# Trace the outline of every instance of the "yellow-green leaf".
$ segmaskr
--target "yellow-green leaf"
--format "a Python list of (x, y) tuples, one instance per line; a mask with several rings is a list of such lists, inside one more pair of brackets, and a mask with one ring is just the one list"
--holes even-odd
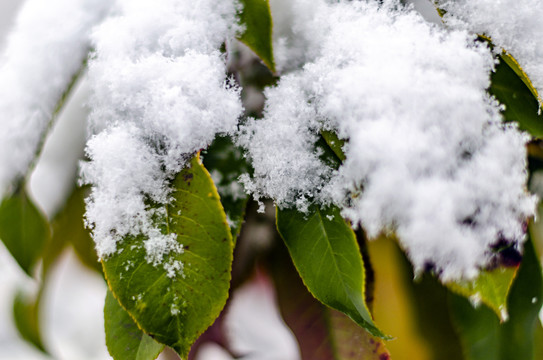
[(517, 272), (518, 267), (499, 267), (489, 271), (482, 271), (477, 278), (471, 281), (464, 281), (450, 282), (445, 284), (450, 290), (471, 300), (474, 304), (483, 303), (493, 310), (500, 319), (504, 321), (508, 318), (507, 305), (507, 296)]

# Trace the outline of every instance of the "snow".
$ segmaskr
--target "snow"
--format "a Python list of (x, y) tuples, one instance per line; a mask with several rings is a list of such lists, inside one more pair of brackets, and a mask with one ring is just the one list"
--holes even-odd
[(543, 20), (543, 2), (539, 0), (524, 0), (520, 2), (513, 0), (502, 0), (498, 1), (492, 0), (438, 0), (437, 4), (448, 12), (443, 19), (447, 24), (455, 28), (464, 28), (478, 34), (484, 34), (490, 37), (492, 41), (497, 47), (497, 51), (504, 50), (513, 55), (532, 81), (539, 94), (543, 94), (543, 67), (541, 60), (543, 56)]
[[(180, 253), (183, 249), (176, 243), (175, 234), (163, 235), (154, 219), (165, 218), (164, 206), (148, 207), (147, 200), (164, 205), (170, 200), (168, 183), (185, 165), (187, 160), (199, 150), (208, 146), (217, 134), (229, 134), (235, 131), (242, 108), (239, 89), (226, 78), (226, 57), (219, 51), (222, 44), (239, 30), (235, 20), (239, 5), (232, 1), (202, 0), (195, 3), (191, 1), (162, 0), (157, 2), (124, 0), (118, 2), (115, 15), (96, 28), (92, 36), (95, 52), (89, 66), (89, 77), (92, 89), (90, 127), (97, 135), (90, 140), (86, 151), (91, 163), (83, 165), (82, 174), (85, 182), (94, 185), (88, 204), (86, 217), (92, 229), (99, 256), (104, 257), (115, 252), (119, 241), (125, 236), (143, 234), (148, 261), (158, 265), (171, 250)], [(167, 264), (168, 273), (172, 274), (173, 264)]]
[(0, 110), (2, 125), (0, 129), (0, 197), (9, 193), (17, 181), (25, 175), (36, 154), (44, 133), (54, 114), (55, 108), (63, 93), (86, 57), (89, 45), (89, 36), (91, 27), (102, 18), (110, 3), (106, 0), (54, 0), (46, 2), (38, 0), (28, 0), (22, 5), (13, 29), (6, 41), (4, 50), (0, 57)]
[[(418, 273), (431, 266), (444, 281), (461, 278), (473, 278), (492, 258), (491, 246), (499, 241), (520, 242), (524, 240), (524, 220), (533, 214), (536, 200), (526, 192), (526, 155), (524, 146), (529, 138), (514, 126), (503, 124), (498, 103), (486, 94), (495, 60), (489, 49), (474, 41), (474, 36), (463, 30), (448, 30), (428, 23), (411, 8), (402, 8), (397, 1), (388, 1), (381, 6), (372, 2), (340, 2), (332, 5), (322, 1), (314, 3), (311, 26), (321, 30), (313, 32), (312, 42), (320, 44), (320, 52), (300, 70), (284, 75), (276, 87), (268, 88), (265, 93), (267, 100), (264, 119), (250, 120), (245, 126), (238, 142), (248, 150), (248, 155), (255, 169), (253, 177), (243, 176), (246, 189), (259, 198), (271, 197), (281, 207), (295, 206), (303, 212), (314, 201), (324, 205), (332, 203), (343, 208), (342, 214), (365, 229), (370, 237), (375, 238), (382, 232), (395, 231)], [(314, 145), (320, 129), (337, 131), (340, 137), (349, 140), (344, 149), (347, 159), (337, 172), (329, 168), (320, 160)]]

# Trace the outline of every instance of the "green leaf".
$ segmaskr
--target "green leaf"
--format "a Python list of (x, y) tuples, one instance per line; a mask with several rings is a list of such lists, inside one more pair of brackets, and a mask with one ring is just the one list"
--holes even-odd
[(322, 136), (328, 145), (332, 150), (335, 154), (339, 160), (343, 162), (346, 158), (346, 157), (343, 151), (343, 147), (345, 143), (345, 140), (339, 138), (334, 132), (325, 130), (322, 130), (321, 133)]
[(495, 312), (498, 317), (503, 321), (507, 320), (508, 315), (506, 303), (509, 291), (517, 272), (518, 267), (499, 267), (490, 271), (482, 271), (476, 279), (471, 281), (466, 281), (450, 282), (445, 284), (450, 290), (469, 299), (475, 303), (482, 302)]
[(14, 322), (19, 333), (24, 339), (32, 344), (42, 352), (47, 353), (43, 344), (39, 324), (39, 308), (41, 291), (35, 298), (24, 293), (23, 291), (19, 290), (14, 298), (13, 309)]
[(270, 70), (275, 74), (275, 66), (273, 53), (272, 34), (273, 23), (269, 4), (268, 0), (240, 0), (243, 6), (243, 9), (240, 15), (240, 23), (245, 26), (245, 32), (238, 38), (255, 52)]
[(242, 185), (238, 181), (239, 175), (249, 172), (249, 167), (241, 149), (235, 146), (229, 137), (218, 137), (203, 155), (203, 163), (205, 167), (210, 173), (216, 186), (230, 226), (233, 239), (236, 241), (241, 229), (244, 218), (246, 205), (249, 197), (245, 192)]
[(127, 312), (122, 308), (109, 289), (107, 293), (104, 308), (104, 320), (106, 340), (106, 345), (111, 356), (116, 360), (153, 360), (157, 358), (165, 346), (158, 343), (139, 329), (137, 325)]
[(21, 267), (31, 277), (33, 269), (50, 237), (50, 230), (49, 225), (45, 217), (41, 212), (33, 203), (26, 193), (24, 189), (20, 188), (19, 190), (9, 197), (5, 197), (0, 205), (0, 238)]
[(365, 282), (364, 265), (354, 233), (349, 224), (342, 218), (338, 209), (334, 207), (320, 209), (313, 205), (307, 214), (301, 213), (294, 209), (277, 209), (277, 228), (288, 248), (292, 259), (304, 283), (313, 296), (326, 305), (344, 313), (361, 326), (375, 336), (387, 338), (375, 325), (366, 305), (364, 296)]
[(501, 360), (534, 359), (534, 337), (539, 326), (539, 312), (543, 303), (543, 283), (542, 270), (530, 238), (525, 244), (524, 256), (517, 275), (512, 286), (507, 299), (507, 305), (509, 312), (509, 319), (501, 325), (499, 320), (487, 306), (482, 305), (476, 308), (465, 298), (454, 295), (450, 297), (451, 314), (462, 342), (467, 360)]
[(518, 123), (520, 129), (528, 131), (533, 136), (539, 138), (543, 137), (543, 115), (534, 87), (526, 85), (531, 83), (520, 67), (516, 63), (513, 58), (507, 55), (501, 55), (500, 61), (491, 77), (491, 86), (489, 90), (490, 94), (494, 95), (505, 107), (503, 114), (507, 121), (513, 121)]
[(342, 313), (331, 309), (323, 305), (310, 294), (298, 275), (284, 247), (277, 247), (272, 253), (268, 263), (274, 280), (279, 309), (284, 320), (296, 337), (300, 348), (302, 359), (321, 360), (357, 360), (361, 359), (368, 360), (380, 360), (389, 359), (389, 354), (382, 339), (373, 336), (363, 329)]
[(102, 267), (99, 261), (94, 247), (94, 243), (90, 235), (90, 231), (86, 229), (83, 222), (85, 210), (85, 196), (87, 195), (88, 187), (75, 187), (62, 210), (55, 216), (52, 222), (53, 234), (51, 243), (56, 247), (60, 247), (54, 244), (72, 244), (76, 254), (81, 262), (88, 267), (102, 274)]
[[(170, 346), (185, 358), (194, 342), (215, 320), (224, 306), (228, 295), (231, 267), (233, 256), (233, 244), (229, 227), (215, 187), (208, 172), (200, 163), (197, 155), (187, 167), (177, 175), (172, 184), (172, 203), (166, 206), (167, 214), (163, 233), (176, 233), (178, 242), (184, 247), (183, 253), (171, 252), (164, 257), (163, 263), (155, 266), (147, 261), (142, 236), (128, 237), (118, 244), (117, 252), (103, 260), (104, 272), (110, 288), (121, 305), (136, 322), (141, 329), (156, 340)], [(171, 276), (164, 267), (169, 264), (183, 264), (182, 274)]]

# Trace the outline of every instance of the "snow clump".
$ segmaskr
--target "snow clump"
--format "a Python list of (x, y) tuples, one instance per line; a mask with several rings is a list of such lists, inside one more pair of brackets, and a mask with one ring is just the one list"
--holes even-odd
[[(487, 94), (495, 58), (485, 44), (475, 42), (475, 36), (463, 30), (449, 30), (427, 23), (419, 14), (395, 1), (376, 2), (370, 1), (328, 3), (324, 1), (311, 1), (316, 12), (312, 17), (313, 39), (319, 50), (301, 69), (283, 76), (277, 86), (266, 90), (267, 101), (264, 118), (247, 122), (237, 142), (245, 147), (254, 167), (254, 176), (243, 178), (246, 188), (258, 198), (273, 198), (279, 207), (295, 207), (305, 212), (312, 203), (341, 206), (343, 215), (356, 225), (361, 224), (372, 239), (384, 231), (394, 231), (413, 264), (417, 273), (432, 266), (443, 281), (475, 277), (479, 270), (493, 262), (495, 244), (522, 242), (525, 236), (524, 222), (534, 211), (536, 199), (526, 192), (526, 160), (525, 143), (530, 139), (513, 125), (502, 123), (501, 105)], [(347, 159), (337, 170), (325, 165), (315, 144), (321, 129), (332, 130), (348, 141), (343, 148)]]

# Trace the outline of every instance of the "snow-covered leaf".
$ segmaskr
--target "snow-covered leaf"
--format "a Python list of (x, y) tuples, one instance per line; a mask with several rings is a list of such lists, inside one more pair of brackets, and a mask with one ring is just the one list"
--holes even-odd
[(268, 0), (241, 0), (243, 8), (240, 18), (241, 25), (245, 25), (245, 32), (240, 36), (240, 40), (252, 49), (261, 59), (268, 68), (275, 73), (275, 67), (272, 42), (272, 31), (273, 23)]
[(126, 309), (141, 329), (158, 341), (170, 346), (178, 352), (182, 357), (186, 357), (192, 344), (204, 330), (212, 324), (222, 309), (228, 296), (233, 248), (232, 238), (217, 191), (206, 169), (200, 163), (197, 155), (185, 169), (178, 174), (172, 184), (171, 202), (166, 207), (165, 217), (161, 227), (162, 234), (170, 236), (164, 245), (170, 249), (159, 259), (151, 259), (146, 252), (146, 247), (157, 247), (161, 238), (146, 241), (142, 236), (127, 236), (118, 245), (117, 251), (103, 259), (104, 272), (110, 288), (122, 307)]
[(326, 305), (346, 314), (354, 321), (375, 336), (387, 338), (375, 325), (365, 302), (364, 288), (365, 278), (364, 265), (354, 233), (349, 224), (341, 217), (339, 209), (334, 207), (320, 209), (313, 205), (306, 214), (300, 212), (295, 209), (277, 209), (277, 227), (279, 232), (288, 248), (293, 261), (304, 283), (313, 296)]
[(33, 268), (40, 257), (45, 244), (49, 241), (50, 235), (50, 227), (45, 217), (28, 196), (24, 189), (21, 188), (9, 197), (4, 198), (0, 205), (0, 238), (25, 272), (31, 276)]
[(165, 346), (158, 343), (140, 330), (134, 321), (130, 316), (120, 305), (111, 292), (108, 289), (104, 307), (104, 319), (106, 342), (110, 355), (116, 360), (152, 360), (156, 359)]

